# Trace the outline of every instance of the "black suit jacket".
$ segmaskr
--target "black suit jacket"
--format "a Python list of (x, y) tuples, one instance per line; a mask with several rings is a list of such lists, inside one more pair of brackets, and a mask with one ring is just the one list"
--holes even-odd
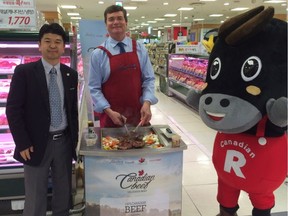
[[(44, 67), (41, 60), (39, 61), (18, 65), (14, 71), (7, 100), (6, 113), (10, 129), (16, 146), (14, 154), (15, 159), (22, 163), (35, 166), (41, 163), (46, 147), (49, 135), (50, 119), (51, 121), (50, 115), (49, 96)], [(64, 89), (64, 102), (67, 116), (68, 126), (68, 134), (71, 138), (71, 149), (73, 157), (76, 161), (76, 148), (78, 140), (78, 96), (77, 92), (78, 82), (78, 75), (76, 71), (69, 67), (61, 63), (60, 67)], [(34, 146), (34, 151), (31, 155), (31, 160), (24, 161), (19, 152), (31, 147), (29, 146)]]

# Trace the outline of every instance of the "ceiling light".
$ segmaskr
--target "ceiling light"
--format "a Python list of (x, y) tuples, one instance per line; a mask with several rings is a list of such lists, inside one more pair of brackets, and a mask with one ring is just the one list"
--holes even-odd
[(70, 17), (70, 19), (78, 20), (82, 18), (80, 17)]
[(193, 21), (202, 21), (206, 19), (203, 18), (197, 18), (193, 19)]
[(172, 26), (179, 26), (181, 24), (177, 23), (173, 23)]
[(157, 23), (157, 21), (147, 21), (147, 23)]
[(77, 13), (67, 13), (68, 16), (79, 16), (81, 14)]
[(200, 0), (200, 2), (213, 2), (217, 0), (215, 0)]
[(168, 2), (164, 2), (163, 5), (168, 5), (169, 3)]
[(164, 17), (173, 17), (177, 16), (177, 14), (165, 14)]
[(286, 3), (286, 1), (280, 0), (265, 0), (264, 3)]
[(247, 7), (237, 7), (239, 8), (234, 8), (230, 10), (232, 11), (242, 11), (250, 9)]
[(212, 17), (220, 17), (224, 15), (222, 14), (212, 14), (208, 16)]
[(75, 9), (78, 7), (75, 5), (61, 5), (60, 7), (64, 9)]
[(153, 20), (160, 21), (164, 21), (166, 19), (162, 18), (156, 18)]
[(98, 4), (104, 4), (104, 1), (99, 1)]
[(189, 11), (194, 9), (195, 8), (187, 7), (181, 7), (176, 10), (178, 10)]
[(149, 0), (130, 0), (133, 2), (147, 2)]
[(228, 2), (224, 3), (224, 6), (229, 6), (230, 4), (231, 3)]
[(124, 6), (124, 9), (129, 10), (133, 10), (137, 9), (137, 6)]
[(171, 26), (163, 26), (166, 28), (171, 28)]

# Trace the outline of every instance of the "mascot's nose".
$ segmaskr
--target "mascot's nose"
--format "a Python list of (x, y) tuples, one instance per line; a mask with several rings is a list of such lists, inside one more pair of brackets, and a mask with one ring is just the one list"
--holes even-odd
[[(228, 107), (230, 103), (231, 102), (227, 99), (221, 99), (220, 102), (220, 106), (223, 107)], [(207, 97), (205, 100), (205, 104), (207, 105), (211, 104), (213, 100), (212, 97)]]

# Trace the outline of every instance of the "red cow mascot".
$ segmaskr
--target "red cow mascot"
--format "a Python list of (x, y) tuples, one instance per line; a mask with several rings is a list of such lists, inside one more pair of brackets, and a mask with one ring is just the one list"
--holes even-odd
[[(218, 30), (218, 37), (210, 53), (206, 81), (207, 85), (201, 93), (199, 104), (199, 114), (203, 122), (209, 127), (218, 131), (215, 139), (213, 151), (213, 163), (218, 175), (218, 188), (217, 199), (220, 205), (220, 216), (237, 216), (239, 194), (242, 190), (247, 192), (253, 206), (252, 216), (271, 216), (271, 210), (275, 204), (273, 192), (283, 183), (287, 174), (287, 139), (286, 135), (287, 117), (287, 23), (274, 18), (274, 8), (260, 6), (230, 19), (223, 23)], [(186, 102), (190, 104), (197, 96), (195, 92), (189, 91)]]

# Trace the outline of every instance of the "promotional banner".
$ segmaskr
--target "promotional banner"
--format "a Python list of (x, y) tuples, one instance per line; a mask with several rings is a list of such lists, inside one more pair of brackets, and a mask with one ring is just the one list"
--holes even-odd
[(85, 168), (85, 183), (86, 211), (86, 215), (109, 216), (107, 215), (128, 216), (181, 216), (182, 196), (182, 166), (183, 152), (150, 155), (146, 157), (91, 157), (85, 156), (84, 160)]
[[(108, 36), (104, 20), (80, 20), (79, 23), (79, 32), (81, 48), (82, 59), (83, 67), (83, 72), (84, 80), (87, 84), (88, 83), (88, 79), (89, 67), (90, 56), (94, 49), (106, 40), (107, 36)], [(87, 106), (88, 120), (90, 120), (94, 121), (93, 110), (93, 108), (90, 95), (89, 90), (85, 89)], [(87, 85), (85, 85), (86, 89)]]

